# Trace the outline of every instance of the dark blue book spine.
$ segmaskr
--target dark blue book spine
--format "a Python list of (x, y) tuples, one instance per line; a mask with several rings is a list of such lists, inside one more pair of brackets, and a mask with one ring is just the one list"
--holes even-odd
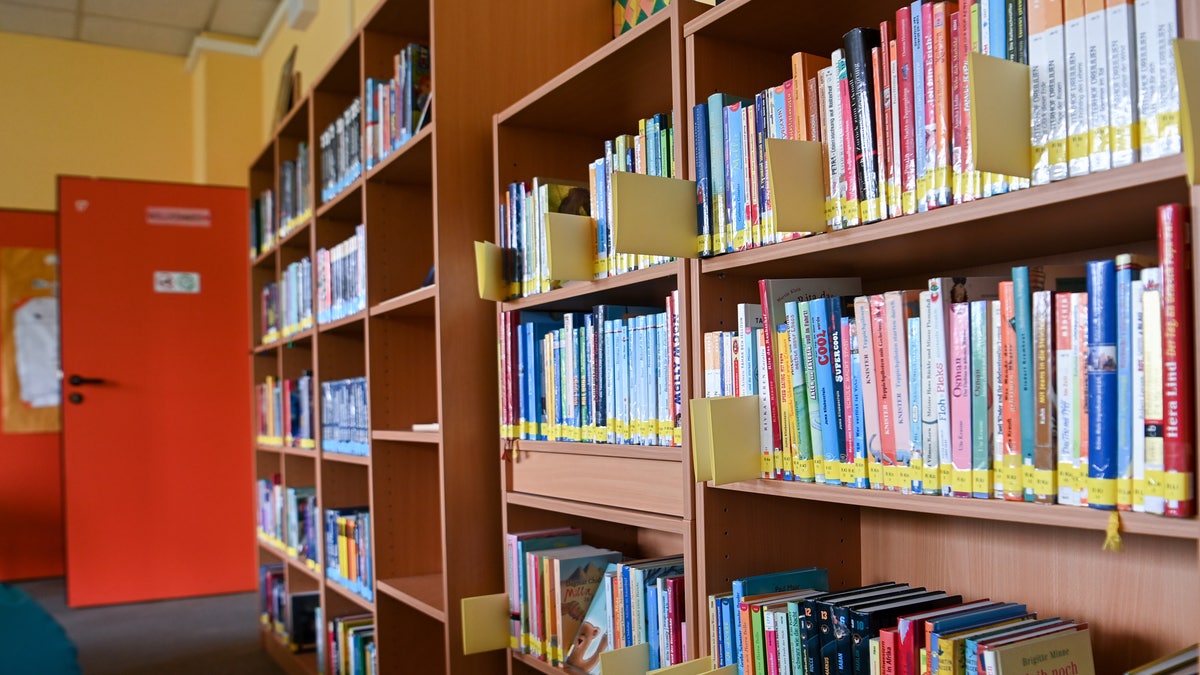
[(1115, 266), (1112, 260), (1091, 261), (1087, 265), (1088, 309), (1088, 357), (1087, 368), (1089, 435), (1088, 500), (1092, 508), (1111, 510), (1116, 508), (1116, 454), (1117, 436), (1116, 429), (1118, 397), (1117, 390), (1117, 319)]
[(702, 101), (693, 107), (694, 147), (695, 155), (697, 198), (697, 246), (699, 255), (705, 257), (713, 255), (711, 198), (710, 189), (710, 157), (708, 111), (708, 104)]
[[(1020, 266), (1012, 268), (1012, 275), (1015, 312), (1015, 326), (1018, 368), (1018, 397), (1021, 435), (1020, 442), (1023, 472), (1031, 471), (1035, 463), (1035, 401), (1031, 304), (1032, 300), (1028, 267)], [(1032, 481), (1023, 481), (1023, 493), (1025, 501), (1035, 501)]]

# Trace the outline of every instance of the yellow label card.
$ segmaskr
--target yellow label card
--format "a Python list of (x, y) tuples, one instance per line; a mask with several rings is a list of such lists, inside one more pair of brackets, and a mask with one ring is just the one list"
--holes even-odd
[(1092, 478), (1088, 478), (1088, 495), (1089, 503), (1104, 506), (1115, 506), (1117, 498), (1117, 487), (1115, 479)]
[(1172, 501), (1182, 501), (1191, 499), (1192, 495), (1192, 474), (1171, 471), (1165, 474), (1165, 482), (1164, 495), (1167, 500)]
[(1039, 469), (1035, 469), (1033, 477), (1033, 487), (1035, 495), (1057, 495), (1056, 476), (1054, 470)]

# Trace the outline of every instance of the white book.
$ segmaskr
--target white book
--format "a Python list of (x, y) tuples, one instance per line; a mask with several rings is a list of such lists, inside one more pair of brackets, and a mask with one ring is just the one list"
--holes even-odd
[[(932, 385), (930, 395), (923, 409), (928, 420), (935, 422), (937, 457), (935, 466), (952, 465), (951, 415), (948, 390), (949, 368), (947, 341), (950, 319), (950, 295), (947, 278), (931, 278), (929, 282), (930, 304), (930, 317), (927, 333), (930, 337), (931, 375), (929, 379)], [(950, 495), (951, 485), (947, 483), (940, 486), (941, 494)]]
[(880, 427), (876, 380), (876, 366), (874, 357), (873, 340), (878, 339), (872, 335), (869, 302), (869, 297), (856, 297), (854, 304), (854, 316), (859, 344), (859, 372), (853, 374), (861, 384), (863, 407), (863, 425), (869, 474), (872, 489), (884, 489), (882, 474), (882, 460), (880, 440)]
[(1088, 97), (1088, 78), (1085, 0), (1065, 0), (1065, 60), (1066, 76), (1068, 173), (1071, 177), (1089, 174), (1089, 131), (1090, 119)]
[(1143, 435), (1144, 462), (1143, 467), (1146, 483), (1143, 501), (1144, 511), (1160, 515), (1164, 513), (1165, 503), (1161, 482), (1164, 477), (1164, 464), (1162, 422), (1165, 414), (1162, 389), (1163, 377), (1161, 291), (1161, 268), (1142, 269), (1143, 305), (1142, 321), (1143, 333), (1143, 421), (1150, 420), (1160, 422), (1153, 428), (1144, 426)]
[(753, 328), (763, 328), (763, 318), (761, 304), (739, 303), (737, 307), (737, 337), (739, 356), (739, 396), (754, 395), (758, 393), (757, 379), (757, 348), (754, 341)]
[(1156, 29), (1154, 14), (1154, 0), (1135, 0), (1134, 8), (1136, 87), (1136, 106), (1138, 122), (1137, 146), (1142, 160), (1150, 160), (1159, 157), (1160, 147), (1158, 141), (1158, 107), (1159, 89), (1157, 80), (1159, 74)]
[(1094, 172), (1108, 170), (1111, 166), (1111, 124), (1108, 92), (1107, 17), (1103, 0), (1085, 0), (1085, 28), (1087, 44), (1089, 138), (1089, 171)]
[[(939, 338), (945, 341), (933, 307), (932, 292), (923, 290), (920, 295), (922, 392), (921, 442), (922, 450), (922, 490), (924, 494), (940, 494), (942, 489), (939, 472), (941, 461), (942, 434), (938, 419), (937, 363), (936, 351)], [(948, 447), (949, 423), (947, 417), (946, 434)], [(943, 380), (942, 395), (946, 391)]]
[(1128, 165), (1138, 161), (1138, 126), (1136, 101), (1137, 83), (1137, 72), (1135, 66), (1135, 33), (1133, 0), (1106, 0), (1106, 19), (1108, 43), (1109, 75), (1109, 100), (1111, 119), (1112, 164), (1114, 168)]
[(1179, 35), (1176, 0), (1151, 0), (1154, 7), (1155, 32), (1154, 38), (1157, 54), (1156, 63), (1158, 68), (1157, 81), (1158, 88), (1157, 125), (1159, 156), (1166, 156), (1180, 153), (1182, 148), (1180, 122), (1180, 94), (1174, 54), (1174, 41)]
[(1131, 281), (1131, 317), (1132, 321), (1131, 340), (1132, 372), (1131, 427), (1132, 454), (1131, 458), (1133, 485), (1132, 508), (1135, 512), (1144, 512), (1145, 462), (1145, 358), (1143, 334), (1144, 326), (1144, 284), (1139, 278)]
[(1028, 53), (1030, 73), (1031, 117), (1032, 185), (1042, 185), (1050, 182), (1049, 154), (1050, 129), (1049, 80), (1048, 71), (1050, 64), (1048, 26), (1045, 19), (1048, 0), (1029, 0), (1028, 15), (1029, 22)]
[(1056, 181), (1068, 178), (1067, 132), (1068, 128), (1067, 107), (1065, 37), (1063, 0), (1045, 0), (1047, 15), (1044, 49), (1047, 68), (1046, 130), (1048, 138), (1047, 146), (1050, 180)]
[(890, 291), (884, 294), (886, 317), (886, 338), (888, 342), (888, 373), (892, 386), (890, 391), (896, 448), (896, 464), (901, 470), (901, 492), (911, 493), (911, 483), (906, 478), (913, 448), (910, 433), (910, 418), (908, 367), (907, 320), (911, 312), (907, 304), (912, 300), (919, 301), (919, 297), (907, 291)]

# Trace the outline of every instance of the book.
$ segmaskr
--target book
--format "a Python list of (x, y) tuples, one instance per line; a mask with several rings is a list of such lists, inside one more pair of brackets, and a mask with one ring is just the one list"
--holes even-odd
[(1194, 441), (1192, 355), (1187, 327), (1192, 325), (1190, 279), (1188, 271), (1188, 217), (1182, 204), (1161, 205), (1158, 210), (1158, 235), (1162, 285), (1161, 289), (1164, 429), (1163, 452), (1165, 473), (1164, 495), (1165, 499), (1164, 514), (1173, 517), (1189, 517), (1195, 513), (1194, 479)]
[(1088, 505), (1094, 509), (1116, 509), (1117, 403), (1117, 349), (1115, 268), (1112, 259), (1088, 262), (1088, 358), (1087, 375), (1089, 428)]
[[(733, 580), (731, 601), (735, 607), (740, 607), (742, 600), (748, 596), (772, 592), (793, 591), (809, 588), (820, 590), (828, 590), (828, 573), (825, 569), (813, 567), (758, 575), (740, 578)], [(734, 620), (732, 633), (734, 637), (733, 654), (743, 653), (742, 626), (739, 615)], [(745, 675), (744, 664), (739, 663), (739, 674)]]
[(878, 163), (881, 158), (876, 146), (875, 76), (871, 60), (871, 50), (879, 48), (881, 41), (879, 30), (857, 26), (843, 36), (848, 78), (850, 108), (854, 132), (854, 155), (856, 163), (856, 176), (859, 199), (863, 206), (861, 223), (875, 222), (886, 215), (886, 205), (884, 197), (883, 185), (879, 180)]
[[(611, 593), (597, 591), (593, 596), (564, 660), (564, 669), (572, 673), (591, 675), (600, 675), (600, 654), (614, 648), (609, 628), (609, 621)], [(617, 572), (617, 563), (610, 563), (606, 565), (600, 586), (603, 590), (609, 581), (614, 578)]]
[(1089, 630), (1085, 628), (1077, 631), (1066, 631), (985, 649), (983, 653), (989, 673), (995, 672), (999, 675), (1013, 675), (1027, 672), (1030, 664), (1035, 664), (1041, 670), (1048, 672), (1076, 673), (1080, 675), (1094, 675), (1095, 671)]
[(591, 551), (583, 551), (575, 555), (547, 553), (551, 568), (548, 586), (551, 595), (548, 605), (548, 660), (552, 665), (561, 666), (565, 658), (567, 636), (575, 636), (603, 577), (604, 570), (609, 562), (620, 562), (621, 552), (599, 549)]

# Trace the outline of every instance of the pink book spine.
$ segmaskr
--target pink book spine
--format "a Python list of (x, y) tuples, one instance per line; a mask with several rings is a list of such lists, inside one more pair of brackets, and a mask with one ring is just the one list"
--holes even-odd
[[(871, 295), (870, 300), (870, 311), (877, 403), (880, 432), (880, 443), (882, 463), (885, 467), (894, 467), (896, 463), (896, 438), (892, 408), (892, 384), (888, 367), (889, 357), (885, 300), (883, 295)], [(895, 485), (888, 485), (887, 489), (895, 489)]]
[(972, 467), (971, 411), (970, 356), (969, 305), (964, 302), (951, 304), (950, 346), (951, 380), (951, 432), (953, 475), (952, 482), (952, 496), (970, 498), (972, 494), (970, 478)]

